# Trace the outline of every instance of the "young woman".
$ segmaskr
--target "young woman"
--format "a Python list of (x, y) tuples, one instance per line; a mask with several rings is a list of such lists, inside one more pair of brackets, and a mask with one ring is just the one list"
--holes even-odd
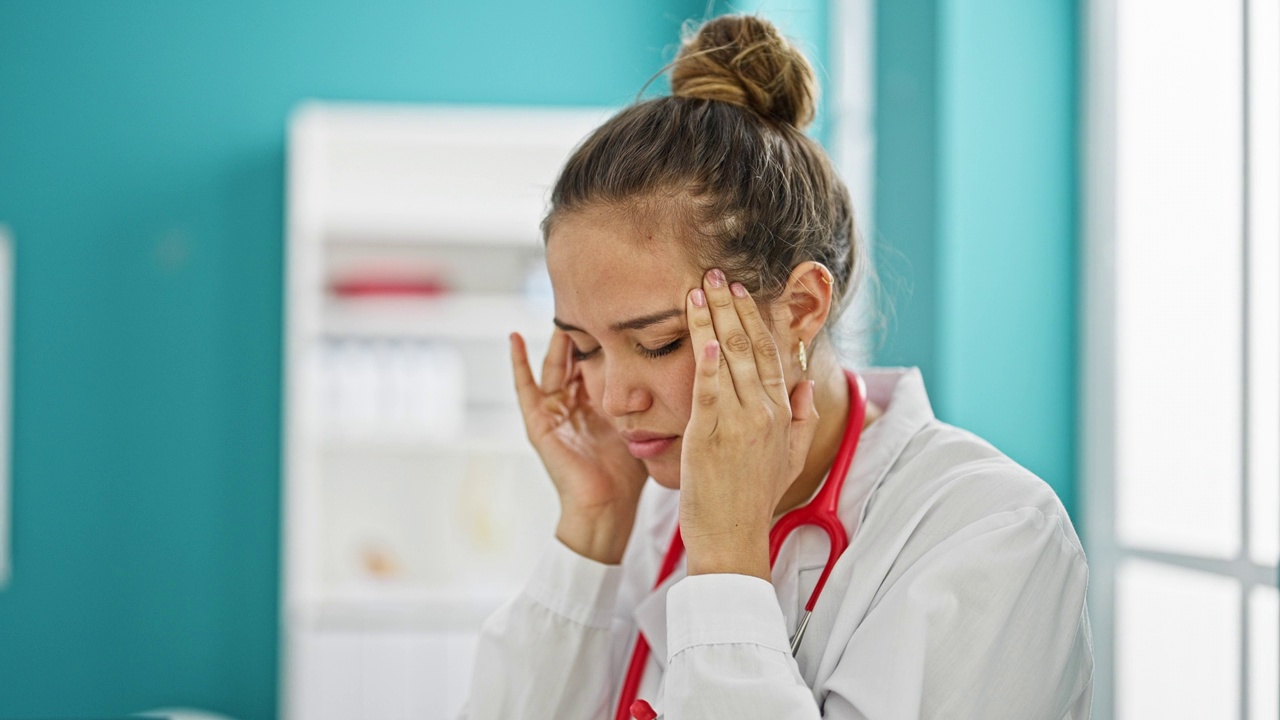
[[(1085, 603), (1087, 568), (1080, 542), (1051, 488), (983, 441), (934, 418), (918, 370), (884, 369), (851, 374), (842, 368), (826, 334), (865, 271), (848, 194), (823, 150), (801, 132), (813, 116), (817, 84), (808, 62), (763, 19), (728, 15), (708, 22), (685, 42), (671, 71), (672, 95), (632, 105), (598, 128), (570, 158), (554, 189), (544, 230), (558, 332), (535, 380), (520, 336), (512, 336), (512, 359), (527, 432), (558, 492), (562, 510), (556, 533), (523, 593), (488, 620), (479, 643), (468, 718), (598, 719), (619, 717), (715, 718), (1084, 718), (1090, 713), (1092, 661)], [(848, 538), (805, 621), (805, 608), (828, 567), (829, 536), (809, 525), (789, 535), (771, 564), (771, 531), (785, 512), (811, 504), (836, 499), (838, 535)]]

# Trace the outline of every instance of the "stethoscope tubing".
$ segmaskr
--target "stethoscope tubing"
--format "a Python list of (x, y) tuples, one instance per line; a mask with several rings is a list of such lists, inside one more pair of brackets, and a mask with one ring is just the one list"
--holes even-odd
[[(828, 535), (830, 542), (828, 561), (805, 607), (805, 611), (791, 644), (792, 656), (797, 654), (818, 598), (835, 564), (848, 545), (848, 537), (838, 514), (839, 498), (854, 457), (865, 421), (867, 397), (865, 382), (855, 372), (845, 370), (850, 392), (850, 411), (840, 446), (824, 484), (810, 502), (785, 514), (775, 524), (770, 533), (770, 568), (774, 564), (785, 540), (796, 529), (804, 525), (817, 525)], [(640, 704), (636, 699), (650, 650), (648, 643), (642, 632), (637, 634), (637, 640), (620, 693), (615, 720), (632, 720), (632, 704)], [(661, 586), (674, 571), (685, 550), (678, 525), (660, 569), (654, 589)]]

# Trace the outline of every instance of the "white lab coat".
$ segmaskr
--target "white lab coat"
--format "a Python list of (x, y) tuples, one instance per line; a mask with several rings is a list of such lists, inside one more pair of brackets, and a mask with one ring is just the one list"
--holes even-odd
[(1087, 566), (1079, 539), (1055, 494), (1046, 484), (977, 437), (935, 420), (917, 369), (864, 371), (870, 399), (886, 412), (865, 430), (841, 496), (840, 511), (851, 540), (820, 597), (797, 657), (790, 656), (789, 641), (828, 556), (826, 535), (806, 527), (788, 539), (773, 570), (773, 583), (742, 575), (722, 574), (686, 577), (683, 564), (661, 588), (652, 587), (678, 518), (678, 493), (650, 482), (643, 494), (636, 524), (621, 566), (605, 566), (577, 555), (558, 542), (550, 543), (523, 593), (492, 616), (482, 629), (465, 719), (611, 720), (638, 626), (653, 648), (639, 694), (666, 718), (801, 719), (997, 718), (1058, 720), (1089, 717), (1093, 666), (1086, 606)]

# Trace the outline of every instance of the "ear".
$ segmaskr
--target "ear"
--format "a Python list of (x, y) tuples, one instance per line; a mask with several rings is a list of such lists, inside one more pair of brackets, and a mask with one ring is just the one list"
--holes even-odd
[(813, 261), (806, 261), (796, 266), (791, 273), (784, 291), (776, 304), (775, 327), (786, 328), (792, 342), (802, 339), (808, 346), (824, 326), (832, 308), (834, 283), (831, 271), (823, 264)]

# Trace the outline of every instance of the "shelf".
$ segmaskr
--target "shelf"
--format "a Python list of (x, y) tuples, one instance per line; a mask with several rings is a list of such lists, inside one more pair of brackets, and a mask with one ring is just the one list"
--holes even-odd
[(323, 314), (322, 331), (325, 335), (346, 338), (406, 338), (473, 341), (482, 340), (504, 340), (511, 331), (520, 332), (527, 340), (543, 341), (553, 332), (553, 308), (549, 302), (532, 301), (516, 295), (452, 295), (433, 298), (370, 298), (329, 300)]
[(330, 430), (323, 438), (325, 449), (330, 452), (405, 455), (501, 455), (532, 459), (537, 457), (526, 436), (521, 415), (517, 409), (473, 410), (465, 414), (461, 430), (456, 435), (442, 436), (415, 436), (370, 428), (363, 432)]
[(437, 590), (390, 589), (333, 593), (317, 599), (297, 601), (290, 609), (290, 618), (310, 629), (334, 631), (453, 631), (478, 629), (484, 620), (520, 591), (517, 585), (504, 588)]
[(304, 162), (291, 164), (290, 179), (305, 191), (291, 197), (291, 209), (326, 238), (370, 238), (428, 243), (443, 240), (448, 243), (511, 246), (539, 244), (547, 195), (572, 149), (614, 111), (609, 108), (463, 108), (316, 104), (300, 108), (291, 123), (290, 146)]
[(319, 234), (324, 243), (336, 246), (359, 245), (400, 246), (498, 248), (517, 250), (541, 251), (542, 238), (539, 226), (542, 219), (541, 206), (537, 214), (525, 213), (512, 218), (489, 218), (483, 225), (475, 220), (491, 211), (491, 207), (470, 207), (462, 207), (454, 211), (458, 217), (445, 221), (438, 213), (425, 217), (409, 212), (397, 212), (387, 209), (358, 212), (349, 211), (329, 216)]

